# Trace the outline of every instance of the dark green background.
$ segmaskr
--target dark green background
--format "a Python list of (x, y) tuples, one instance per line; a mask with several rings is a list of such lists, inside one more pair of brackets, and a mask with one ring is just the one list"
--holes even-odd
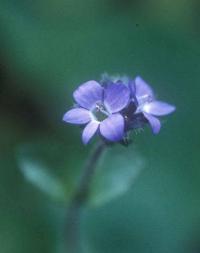
[[(81, 171), (81, 167), (94, 143), (84, 147), (80, 138), (80, 129), (63, 123), (61, 119), (63, 114), (72, 104), (72, 92), (82, 82), (92, 79), (99, 80), (102, 73), (136, 75), (140, 75), (152, 85), (160, 99), (177, 105), (176, 113), (164, 119), (162, 130), (158, 136), (153, 136), (149, 129), (135, 137), (133, 145), (126, 149), (121, 147), (115, 154), (115, 147), (112, 153), (112, 158), (107, 164), (107, 172), (112, 171), (111, 178), (115, 176), (115, 160), (124, 158), (121, 173), (125, 173), (130, 165), (134, 171), (134, 160), (141, 159), (144, 163), (143, 170), (135, 181), (133, 187), (124, 195), (109, 201), (104, 205), (91, 208), (84, 215), (82, 227), (84, 248), (86, 253), (151, 253), (187, 253), (200, 253), (200, 133), (199, 97), (200, 87), (200, 34), (199, 21), (200, 5), (198, 0), (148, 0), (144, 1), (96, 0), (0, 0), (0, 7), (0, 57), (0, 182), (0, 253), (61, 252), (62, 230), (66, 206), (59, 200), (53, 201), (25, 179), (20, 169), (20, 161), (29, 156), (48, 165), (50, 171), (64, 184), (66, 196), (70, 192)], [(124, 177), (120, 174), (114, 185), (117, 188)]]

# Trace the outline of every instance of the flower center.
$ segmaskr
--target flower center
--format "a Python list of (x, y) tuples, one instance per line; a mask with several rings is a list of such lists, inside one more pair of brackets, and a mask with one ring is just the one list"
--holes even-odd
[(106, 110), (105, 106), (101, 103), (96, 103), (96, 107), (93, 109), (92, 114), (95, 116), (96, 120), (100, 122), (107, 118), (109, 115), (109, 114)]
[(138, 99), (137, 97), (139, 104), (141, 104), (148, 103), (152, 101), (153, 100), (152, 96), (151, 96), (147, 94), (142, 96), (141, 95)]
[(141, 113), (143, 110), (144, 105), (149, 103), (153, 101), (153, 97), (147, 94), (139, 97), (137, 97), (138, 105), (137, 109), (135, 113), (138, 114), (136, 113)]

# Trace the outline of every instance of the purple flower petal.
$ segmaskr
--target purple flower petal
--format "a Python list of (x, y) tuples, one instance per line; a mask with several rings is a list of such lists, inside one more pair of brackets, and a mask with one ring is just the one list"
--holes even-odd
[(105, 105), (107, 110), (111, 113), (113, 113), (121, 111), (128, 103), (130, 99), (130, 92), (128, 88), (124, 84), (120, 83), (112, 83), (106, 87), (104, 95), (104, 105)]
[(104, 137), (110, 141), (114, 142), (118, 141), (122, 139), (124, 135), (124, 119), (121, 114), (117, 113), (119, 114), (113, 114), (111, 115), (106, 119), (100, 123), (100, 132), (102, 135)]
[(149, 85), (140, 77), (139, 76), (135, 78), (135, 83), (136, 93), (136, 97), (138, 98), (142, 97), (141, 98), (149, 97), (153, 98), (154, 96), (153, 91)]
[(161, 116), (166, 115), (172, 113), (175, 109), (175, 107), (167, 103), (159, 101), (152, 101), (152, 102), (144, 104), (144, 106), (142, 108), (143, 111), (150, 114), (157, 116)]
[(129, 80), (128, 84), (130, 91), (131, 97), (135, 97), (136, 89), (136, 85), (134, 80)]
[(91, 122), (87, 124), (83, 131), (82, 136), (82, 140), (84, 144), (87, 144), (96, 132), (100, 123), (97, 121), (91, 121)]
[(159, 120), (160, 119), (158, 119), (155, 117), (149, 114), (145, 113), (144, 114), (145, 118), (147, 119), (151, 127), (154, 134), (158, 134), (160, 130), (161, 126), (161, 124)]
[(75, 100), (78, 104), (84, 108), (88, 109), (92, 109), (98, 101), (102, 101), (103, 93), (103, 88), (100, 84), (95, 81), (91, 80), (81, 85), (73, 94)]
[(76, 108), (72, 109), (65, 113), (63, 117), (63, 120), (68, 123), (76, 124), (80, 125), (78, 124), (84, 124), (88, 123), (91, 119), (91, 116), (89, 111), (85, 109), (81, 108)]

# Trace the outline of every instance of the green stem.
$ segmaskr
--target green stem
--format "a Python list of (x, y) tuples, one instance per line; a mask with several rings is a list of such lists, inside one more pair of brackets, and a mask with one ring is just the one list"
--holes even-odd
[(97, 144), (97, 145), (91, 154), (84, 168), (83, 169), (83, 173), (73, 197), (72, 198), (68, 208), (67, 216), (66, 229), (66, 234), (67, 252), (72, 253), (80, 253), (80, 221), (82, 210), (87, 201), (93, 176), (94, 176), (95, 170), (98, 162), (105, 149), (106, 145), (102, 142)]

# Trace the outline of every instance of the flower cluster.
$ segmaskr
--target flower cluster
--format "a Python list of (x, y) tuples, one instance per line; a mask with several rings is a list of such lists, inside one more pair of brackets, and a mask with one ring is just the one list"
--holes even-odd
[(143, 128), (145, 124), (149, 124), (151, 127), (154, 134), (156, 134), (160, 131), (161, 125), (160, 121), (157, 117), (166, 115), (172, 113), (175, 109), (175, 107), (167, 103), (156, 100), (152, 88), (140, 77), (136, 77), (135, 79), (121, 78), (104, 80), (100, 83), (93, 80), (80, 85), (73, 94), (76, 105), (70, 110), (64, 114), (63, 119), (65, 122), (85, 126), (83, 130), (82, 137), (83, 143), (87, 144), (93, 136), (97, 133), (105, 140), (111, 142), (117, 142), (125, 140), (128, 134), (132, 129)]

